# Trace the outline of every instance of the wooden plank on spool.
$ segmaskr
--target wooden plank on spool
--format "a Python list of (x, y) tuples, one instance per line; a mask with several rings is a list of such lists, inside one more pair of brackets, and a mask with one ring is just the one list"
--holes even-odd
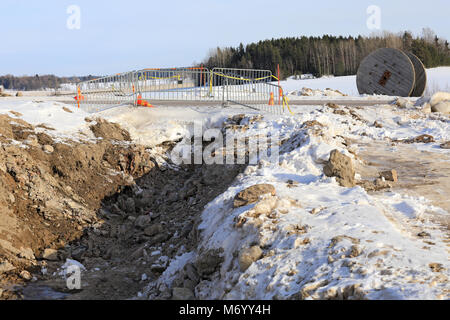
[(405, 52), (412, 62), (415, 70), (415, 85), (413, 90), (411, 94), (411, 97), (421, 97), (424, 93), (426, 88), (427, 80), (426, 72), (425, 67), (422, 62), (417, 56), (410, 52)]
[(399, 50), (391, 48), (382, 48), (373, 52), (362, 61), (357, 74), (357, 86), (360, 94), (372, 94), (408, 97), (413, 90), (415, 83), (415, 73), (413, 64), (406, 54)]

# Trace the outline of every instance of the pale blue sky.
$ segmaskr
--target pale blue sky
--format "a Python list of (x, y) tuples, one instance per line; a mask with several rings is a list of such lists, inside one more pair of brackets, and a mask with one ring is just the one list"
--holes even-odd
[[(204, 59), (210, 49), (219, 46), (236, 46), (270, 38), (294, 36), (331, 34), (336, 35), (367, 35), (372, 32), (366, 26), (367, 15), (366, 10), (369, 5), (378, 5), (381, 9), (382, 29), (392, 31), (410, 30), (417, 34), (425, 27), (430, 27), (440, 36), (450, 39), (450, 0), (343, 0), (339, 1), (259, 0), (170, 0), (163, 1), (123, 0), (43, 0), (39, 1), (23, 0), (0, 0), (0, 75), (11, 73), (16, 75), (53, 73), (59, 75), (109, 74), (146, 67), (187, 66)], [(69, 16), (66, 12), (68, 5), (78, 5), (81, 9), (81, 30), (67, 30), (66, 21)]]

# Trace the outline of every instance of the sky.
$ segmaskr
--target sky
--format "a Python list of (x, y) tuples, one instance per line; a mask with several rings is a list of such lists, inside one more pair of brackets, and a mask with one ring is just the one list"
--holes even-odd
[[(17, 75), (54, 74), (61, 76), (86, 75), (108, 75), (142, 68), (188, 66), (205, 59), (212, 48), (245, 44), (266, 39), (285, 37), (332, 35), (368, 35), (375, 31), (368, 28), (367, 21), (372, 15), (367, 13), (368, 6), (374, 5), (380, 8), (380, 29), (395, 32), (407, 30), (419, 35), (424, 27), (432, 28), (439, 36), (450, 40), (450, 0), (343, 0), (339, 1), (263, 0), (125, 0), (43, 0), (39, 1), (21, 0), (0, 0), (0, 75), (9, 74)], [(68, 12), (68, 8), (74, 5), (79, 9), (79, 20), (75, 11)], [(79, 28), (73, 28), (79, 21)]]

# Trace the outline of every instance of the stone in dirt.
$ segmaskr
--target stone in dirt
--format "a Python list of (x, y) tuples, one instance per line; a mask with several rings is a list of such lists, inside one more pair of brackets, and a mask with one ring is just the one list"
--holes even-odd
[(20, 277), (23, 278), (23, 279), (28, 281), (32, 279), (32, 276), (28, 271), (24, 270), (20, 273)]
[(262, 255), (262, 249), (258, 246), (252, 246), (252, 247), (242, 250), (240, 254), (239, 255), (239, 264), (240, 268), (243, 272), (249, 268), (252, 263), (260, 259)]
[(250, 204), (256, 203), (262, 195), (266, 194), (270, 194), (273, 196), (277, 193), (273, 185), (267, 184), (257, 184), (245, 189), (237, 194), (234, 199), (234, 207), (236, 208), (244, 206)]
[(0, 274), (8, 272), (14, 270), (15, 268), (10, 262), (6, 261), (5, 261), (1, 263), (0, 264)]
[(450, 149), (450, 141), (448, 141), (440, 145), (440, 148), (445, 149)]
[(375, 120), (374, 125), (376, 128), (382, 128), (383, 127), (382, 124), (376, 121)]
[(54, 249), (46, 248), (48, 249), (45, 249), (43, 254), (42, 257), (43, 259), (51, 261), (57, 261), (58, 259), (58, 251)]
[(405, 98), (400, 97), (396, 100), (395, 104), (400, 108), (411, 108), (413, 105), (413, 103), (409, 100)]
[(393, 170), (383, 171), (379, 173), (380, 177), (386, 179), (384, 180), (396, 182), (398, 181), (398, 175), (396, 170), (392, 169)]
[(344, 187), (353, 187), (356, 185), (355, 178), (355, 170), (351, 158), (341, 153), (336, 149), (330, 152), (330, 157), (328, 163), (324, 167), (324, 174), (329, 177), (335, 177), (339, 184)]
[(44, 145), (43, 147), (43, 151), (50, 153), (53, 153), (54, 149), (51, 145)]
[(190, 289), (186, 288), (185, 288), (175, 287), (177, 288), (173, 288), (172, 296), (172, 300), (195, 300), (195, 298), (194, 294)]
[(164, 229), (162, 225), (160, 224), (154, 224), (149, 226), (144, 229), (144, 234), (148, 236), (153, 236), (161, 233), (164, 232)]
[(433, 136), (426, 134), (422, 134), (424, 135), (420, 135), (414, 138), (402, 140), (399, 141), (406, 143), (430, 143), (435, 142), (435, 140)]
[(444, 270), (445, 270), (445, 269), (442, 264), (438, 263), (430, 263), (429, 265), (430, 269), (434, 272), (440, 272)]
[(215, 250), (209, 250), (201, 254), (197, 260), (195, 266), (199, 275), (203, 277), (211, 274), (215, 272), (220, 266), (225, 259), (221, 256), (223, 249), (217, 249)]
[(106, 121), (100, 118), (96, 119), (96, 124), (90, 126), (90, 128), (93, 133), (97, 138), (101, 138), (109, 140), (131, 141), (130, 135), (127, 131), (123, 129), (117, 124)]

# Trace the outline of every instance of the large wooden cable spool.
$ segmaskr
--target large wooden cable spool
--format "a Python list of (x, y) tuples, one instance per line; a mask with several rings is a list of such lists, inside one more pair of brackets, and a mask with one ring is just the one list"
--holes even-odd
[(422, 62), (417, 56), (412, 53), (408, 52), (405, 52), (412, 62), (415, 70), (415, 85), (413, 90), (410, 96), (413, 97), (421, 97), (424, 93), (426, 88), (427, 78), (426, 71), (425, 67)]
[(372, 94), (407, 97), (411, 95), (415, 87), (415, 80), (416, 76), (414, 66), (411, 60), (406, 54), (399, 50), (391, 48), (382, 48), (375, 51), (367, 57), (363, 59), (357, 73), (357, 86), (360, 94)]

